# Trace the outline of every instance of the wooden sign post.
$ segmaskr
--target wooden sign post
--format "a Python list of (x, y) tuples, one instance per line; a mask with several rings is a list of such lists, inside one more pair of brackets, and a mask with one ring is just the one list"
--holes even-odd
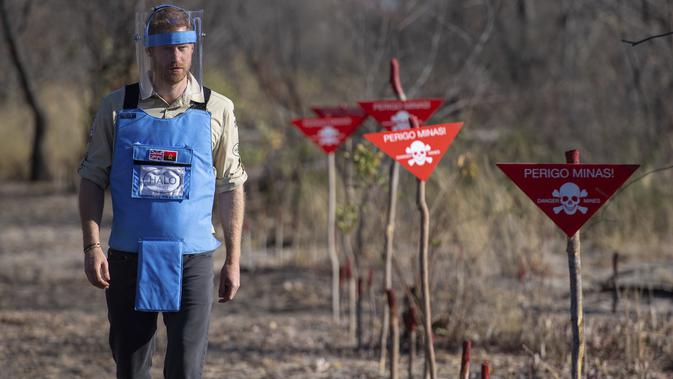
[[(360, 313), (357, 312), (361, 309), (361, 302), (359, 289), (355, 273), (358, 272), (358, 266), (352, 267), (353, 263), (358, 261), (354, 255), (351, 248), (351, 238), (350, 233), (343, 233), (343, 239), (344, 251), (346, 255), (351, 274), (345, 279), (348, 284), (348, 312), (349, 318), (348, 322), (350, 338), (357, 341), (358, 350), (362, 345), (362, 329)], [(311, 110), (320, 117), (342, 117), (347, 116), (366, 119), (367, 113), (360, 107), (351, 107), (342, 105), (340, 106), (321, 106), (311, 107)], [(349, 204), (353, 196), (352, 192), (353, 188), (352, 177), (350, 167), (346, 175), (346, 189), (345, 193), (346, 199), (345, 203)], [(352, 147), (350, 140), (347, 144), (347, 150), (350, 151)]]
[(580, 164), (579, 150), (566, 151), (566, 164), (518, 164), (502, 163), (496, 165), (567, 235), (567, 249), (570, 283), (572, 343), (572, 352), (571, 379), (582, 379), (582, 366), (585, 348), (580, 249), (580, 229), (608, 200), (614, 193), (635, 171), (640, 165), (594, 164)]
[(356, 117), (346, 116), (344, 117), (308, 118), (292, 120), (293, 124), (322, 149), (327, 154), (328, 162), (328, 205), (327, 248), (332, 270), (332, 304), (333, 320), (338, 323), (340, 319), (339, 298), (339, 263), (336, 251), (336, 239), (335, 235), (336, 229), (335, 221), (336, 205), (336, 173), (334, 152), (342, 142), (348, 138), (364, 120), (364, 117)]
[[(358, 102), (362, 108), (388, 130), (401, 130), (410, 128), (410, 116), (416, 116), (422, 123), (430, 118), (442, 103), (443, 99), (421, 99), (407, 100), (399, 76), (399, 64), (396, 58), (392, 58), (390, 65), (390, 84), (398, 100), (385, 100), (363, 101)], [(399, 164), (393, 159), (390, 169), (388, 197), (387, 220), (385, 232), (384, 250), (385, 254), (384, 291), (392, 290), (392, 268), (393, 246), (397, 199), (397, 191), (399, 179)], [(389, 327), (390, 309), (384, 306), (381, 325), (379, 370), (382, 375), (385, 371), (386, 351)], [(393, 344), (400, 343), (393, 340)]]
[(421, 216), (419, 250), (419, 264), (422, 290), (423, 321), (425, 336), (425, 355), (431, 378), (436, 378), (436, 368), (431, 323), (431, 301), (430, 297), (428, 263), (429, 227), (429, 212), (425, 197), (425, 182), (429, 178), (450, 145), (463, 126), (463, 123), (455, 123), (421, 126), (416, 118), (411, 116), (413, 128), (409, 129), (366, 134), (363, 136), (392, 158), (403, 167), (417, 177), (417, 205)]
[[(571, 371), (572, 369), (571, 377), (574, 379), (582, 379), (582, 367), (585, 351), (584, 319), (581, 271), (580, 238), (580, 230), (578, 230), (572, 237), (568, 237), (566, 250), (568, 258), (570, 287), (570, 291), (571, 305), (570, 309), (571, 317), (571, 326), (573, 339), (571, 360), (572, 364)], [(571, 164), (580, 164), (579, 150), (571, 150), (566, 152), (566, 163)]]

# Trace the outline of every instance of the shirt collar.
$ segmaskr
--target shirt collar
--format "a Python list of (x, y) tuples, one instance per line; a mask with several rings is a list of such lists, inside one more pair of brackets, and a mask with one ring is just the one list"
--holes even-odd
[[(188, 84), (183, 93), (174, 103), (168, 105), (174, 105), (183, 106), (191, 104), (191, 102), (203, 103), (205, 101), (203, 93), (202, 87), (190, 71), (188, 78)], [(140, 100), (144, 101), (152, 97), (161, 98), (153, 87), (151, 93), (147, 96)]]

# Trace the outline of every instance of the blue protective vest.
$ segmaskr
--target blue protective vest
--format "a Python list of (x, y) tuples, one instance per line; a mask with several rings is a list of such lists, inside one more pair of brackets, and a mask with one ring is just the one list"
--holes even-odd
[(211, 132), (211, 114), (205, 110), (205, 103), (196, 103), (185, 112), (171, 119), (163, 119), (152, 117), (137, 107), (138, 100), (137, 85), (127, 87), (123, 110), (117, 115), (116, 132), (110, 178), (110, 185), (113, 207), (113, 223), (109, 244), (112, 249), (128, 252), (138, 252), (141, 241), (152, 240), (181, 241), (183, 255), (215, 250), (221, 244), (212, 234), (212, 213), (215, 189), (215, 171), (212, 159)]

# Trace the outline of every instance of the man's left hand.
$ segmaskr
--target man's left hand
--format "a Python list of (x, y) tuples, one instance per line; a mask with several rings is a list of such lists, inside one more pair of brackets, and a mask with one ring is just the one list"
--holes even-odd
[(219, 285), (219, 303), (223, 303), (233, 299), (235, 297), (236, 293), (240, 286), (240, 266), (236, 264), (225, 263), (221, 269)]

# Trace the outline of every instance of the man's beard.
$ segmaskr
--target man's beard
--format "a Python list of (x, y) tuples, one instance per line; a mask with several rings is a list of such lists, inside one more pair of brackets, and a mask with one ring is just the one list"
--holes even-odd
[(174, 66), (180, 68), (180, 70), (174, 71), (173, 70), (174, 67), (168, 67), (159, 71), (163, 81), (169, 84), (177, 84), (184, 80), (187, 75), (189, 71), (188, 68), (181, 66)]

